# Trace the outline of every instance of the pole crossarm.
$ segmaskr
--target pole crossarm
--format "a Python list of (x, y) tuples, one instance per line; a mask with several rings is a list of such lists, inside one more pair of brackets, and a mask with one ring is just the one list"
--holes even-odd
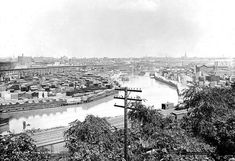
[[(140, 89), (131, 88), (127, 88), (127, 91), (130, 92), (142, 92), (142, 90)], [(121, 87), (123, 88), (115, 88), (115, 90), (121, 91), (125, 91), (126, 89), (126, 87)]]
[[(130, 107), (126, 107), (128, 109), (132, 110), (136, 110), (141, 111), (141, 109), (134, 108)], [(125, 108), (125, 107), (126, 106), (118, 105), (115, 104), (114, 106), (116, 107)]]
[(125, 91), (125, 87), (121, 87), (123, 88), (115, 88), (115, 90), (121, 91)]
[[(142, 101), (142, 99), (136, 98), (127, 98), (127, 100), (134, 101)], [(114, 99), (121, 99), (125, 100), (126, 98), (122, 96), (114, 96)]]
[(142, 92), (142, 90), (138, 89), (129, 89), (126, 91), (131, 92)]

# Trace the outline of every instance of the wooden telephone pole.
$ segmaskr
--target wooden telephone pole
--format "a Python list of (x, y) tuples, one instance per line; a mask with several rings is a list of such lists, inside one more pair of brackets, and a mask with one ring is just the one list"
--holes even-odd
[(124, 91), (124, 97), (122, 96), (114, 96), (115, 99), (123, 99), (124, 101), (124, 106), (114, 104), (116, 105), (113, 106), (117, 107), (124, 108), (124, 159), (127, 161), (128, 161), (128, 157), (127, 140), (127, 127), (128, 129), (127, 120), (127, 109), (136, 110), (135, 108), (128, 107), (129, 105), (128, 100), (131, 101), (142, 101), (142, 99), (136, 98), (129, 98), (130, 92), (142, 92), (142, 90), (140, 89), (132, 89), (125, 87), (123, 88), (117, 88), (114, 90), (123, 91)]

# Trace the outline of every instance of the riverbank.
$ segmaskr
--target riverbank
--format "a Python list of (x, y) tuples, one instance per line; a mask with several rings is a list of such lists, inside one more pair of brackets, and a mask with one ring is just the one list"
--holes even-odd
[(177, 91), (178, 96), (180, 97), (183, 93), (184, 90), (188, 88), (188, 87), (176, 81), (171, 80), (167, 79), (166, 78), (159, 75), (156, 75), (155, 73), (154, 78), (154, 79), (165, 84), (166, 84), (171, 87), (175, 88)]
[(168, 85), (176, 89), (178, 88), (176, 83), (174, 83), (174, 82), (163, 77), (159, 75), (156, 75), (155, 73), (154, 79)]
[(40, 100), (36, 102), (32, 100), (22, 104), (16, 103), (18, 104), (1, 105), (0, 109), (0, 113), (8, 113), (22, 111), (28, 111), (32, 110), (50, 108), (54, 108), (66, 106), (73, 105), (83, 104), (98, 100), (106, 97), (114, 95), (118, 93), (115, 89), (109, 89), (99, 92), (95, 93), (97, 92), (86, 94), (81, 95), (83, 96), (77, 97), (71, 97), (56, 99), (51, 98), (51, 99), (44, 100)]

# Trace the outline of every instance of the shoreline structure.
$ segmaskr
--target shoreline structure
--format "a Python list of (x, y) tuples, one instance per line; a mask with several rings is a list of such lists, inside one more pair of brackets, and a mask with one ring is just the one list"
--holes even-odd
[(164, 77), (159, 75), (160, 74), (154, 74), (154, 77), (153, 78), (158, 81), (163, 83), (171, 87), (175, 88), (179, 97), (179, 99), (181, 99), (180, 96), (181, 97), (184, 91), (184, 90), (188, 88), (188, 86), (184, 85), (183, 84), (176, 81), (170, 80)]
[(97, 93), (95, 92), (87, 94), (82, 94), (82, 96), (78, 97), (71, 97), (67, 98), (53, 99), (35, 102), (29, 102), (21, 104), (17, 104), (1, 105), (0, 113), (7, 113), (21, 111), (25, 111), (41, 109), (50, 108), (55, 108), (72, 105), (83, 104), (87, 103), (104, 98), (110, 96), (117, 94), (117, 91), (114, 89), (107, 89), (105, 90)]

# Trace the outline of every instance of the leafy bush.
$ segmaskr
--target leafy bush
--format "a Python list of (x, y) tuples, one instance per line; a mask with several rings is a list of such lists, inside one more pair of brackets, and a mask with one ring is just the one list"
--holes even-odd
[(118, 138), (116, 133), (112, 132), (112, 128), (108, 122), (105, 119), (93, 116), (94, 115), (88, 115), (83, 123), (77, 120), (71, 123), (70, 128), (65, 132), (66, 140), (66, 146), (69, 150), (70, 156), (70, 160), (92, 161), (96, 161), (115, 160), (120, 157), (121, 159), (122, 151), (122, 144), (119, 142), (117, 142)]
[(205, 142), (216, 148), (216, 154), (221, 161), (223, 156), (230, 155), (235, 155), (235, 95), (235, 91), (230, 88), (218, 88), (202, 87), (200, 88), (195, 86), (188, 90), (185, 94), (185, 101), (186, 107), (190, 109), (186, 117), (184, 117), (181, 125), (183, 129), (184, 129), (189, 133), (196, 137), (202, 138)]
[(137, 151), (131, 158), (134, 160), (164, 160), (168, 161), (173, 160), (213, 160), (210, 155), (180, 155), (184, 152), (185, 153), (189, 152), (206, 153), (210, 154), (215, 149), (202, 141), (202, 140), (188, 136), (186, 131), (181, 128), (178, 123), (174, 121), (169, 118), (165, 118), (160, 114), (158, 110), (152, 109), (141, 104), (136, 104), (135, 107), (139, 110), (131, 111), (128, 114), (132, 125), (132, 129), (131, 129), (133, 136), (138, 136), (138, 141), (130, 143), (133, 144), (137, 144), (138, 150), (129, 149), (133, 152)]
[(46, 150), (41, 150), (37, 149), (37, 148), (33, 141), (27, 134), (23, 133), (15, 135), (14, 134), (4, 135), (0, 135), (0, 148), (1, 154), (0, 161), (36, 161), (47, 160), (49, 157), (49, 155)]
[[(214, 149), (200, 140), (187, 135), (186, 131), (180, 128), (177, 122), (173, 122), (170, 118), (163, 118), (161, 114), (156, 110), (146, 107), (143, 105), (136, 106), (139, 110), (129, 112), (128, 114), (131, 124), (131, 128), (128, 129), (128, 140), (127, 140), (129, 160), (138, 161), (149, 160), (147, 161), (156, 160), (164, 160), (168, 161), (175, 160), (213, 160), (210, 156), (202, 155), (196, 155), (186, 156), (180, 155), (184, 152), (213, 152)], [(122, 128), (121, 130), (113, 129), (105, 119), (90, 115), (86, 117), (84, 122), (76, 121), (72, 122), (69, 129), (65, 132), (66, 140), (66, 146), (68, 147), (70, 155), (70, 160), (87, 160), (91, 161), (100, 160), (123, 160), (124, 134)]]

